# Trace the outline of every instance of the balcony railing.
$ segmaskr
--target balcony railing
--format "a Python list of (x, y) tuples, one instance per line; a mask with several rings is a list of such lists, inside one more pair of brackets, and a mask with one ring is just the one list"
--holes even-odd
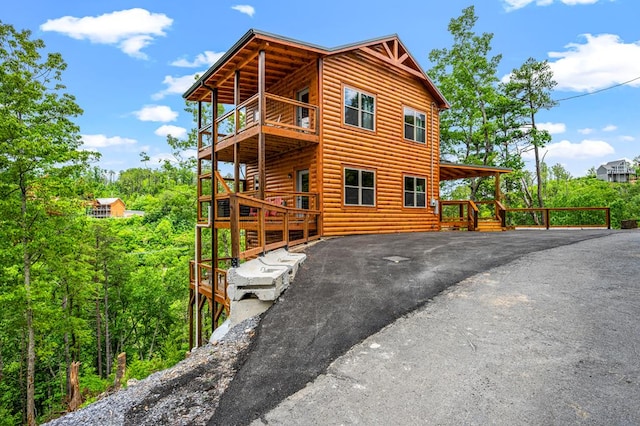
[[(220, 230), (229, 229), (230, 237), (230, 244), (224, 250), (230, 259), (246, 259), (274, 249), (296, 245), (319, 238), (319, 211), (301, 207), (291, 207), (275, 203), (287, 199), (281, 195), (273, 197), (270, 201), (256, 199), (244, 193), (217, 194), (216, 199), (217, 204), (216, 215), (214, 219), (215, 227)], [(295, 203), (295, 199), (306, 200), (310, 206), (316, 203), (317, 195), (312, 193), (292, 193), (289, 198)]]
[[(272, 94), (265, 94), (265, 110), (264, 125), (303, 134), (318, 135), (318, 107), (310, 104)], [(260, 124), (259, 94), (256, 94), (216, 119), (216, 124), (217, 143), (238, 135)]]

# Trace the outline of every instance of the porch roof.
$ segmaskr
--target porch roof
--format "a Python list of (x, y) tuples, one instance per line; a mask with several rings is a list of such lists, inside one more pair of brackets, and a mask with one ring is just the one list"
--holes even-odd
[(477, 165), (471, 165), (455, 163), (444, 161), (440, 161), (440, 180), (455, 180), (459, 179), (480, 177), (493, 176), (500, 174), (508, 173), (512, 172), (512, 169), (500, 167)]

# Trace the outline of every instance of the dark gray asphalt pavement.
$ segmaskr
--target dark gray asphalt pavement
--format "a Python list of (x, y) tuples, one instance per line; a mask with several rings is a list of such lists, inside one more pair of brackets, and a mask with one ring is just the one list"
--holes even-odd
[[(247, 424), (259, 418), (327, 370), (328, 366), (352, 347), (402, 316), (417, 309), (447, 288), (471, 276), (516, 260), (527, 254), (622, 232), (602, 230), (566, 231), (521, 231), (497, 233), (442, 232), (360, 236), (331, 239), (307, 248), (308, 260), (299, 271), (294, 283), (278, 302), (264, 315), (252, 350), (222, 398), (209, 424), (232, 425)], [(385, 259), (393, 256), (407, 258), (396, 263)]]
[(600, 425), (640, 425), (640, 232), (628, 232), (529, 254), (511, 263), (479, 273), (448, 289), (422, 308), (398, 320), (354, 347), (331, 364), (325, 373), (254, 422), (253, 425), (409, 425), (424, 424), (447, 425), (556, 425), (577, 424)]

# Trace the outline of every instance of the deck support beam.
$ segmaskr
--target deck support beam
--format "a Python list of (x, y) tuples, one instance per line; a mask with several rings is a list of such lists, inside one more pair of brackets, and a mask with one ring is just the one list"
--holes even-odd
[[(234, 101), (235, 105), (234, 120), (234, 135), (237, 135), (240, 127), (240, 117), (238, 111), (238, 106), (241, 102), (240, 95), (240, 70), (235, 70), (234, 89)], [(239, 143), (235, 142), (233, 147), (234, 167), (234, 192), (238, 193), (240, 192), (239, 173), (240, 169), (239, 160)]]
[(259, 98), (258, 102), (259, 118), (259, 126), (260, 132), (258, 136), (258, 199), (265, 200), (266, 173), (265, 157), (266, 157), (265, 135), (263, 131), (263, 127), (265, 120), (266, 110), (265, 87), (265, 60), (266, 55), (264, 50), (260, 50), (258, 58), (258, 88)]

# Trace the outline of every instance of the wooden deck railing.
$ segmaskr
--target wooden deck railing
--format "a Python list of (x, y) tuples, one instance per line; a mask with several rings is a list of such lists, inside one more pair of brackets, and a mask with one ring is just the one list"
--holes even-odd
[(611, 229), (610, 207), (556, 207), (554, 208), (512, 208), (506, 209), (507, 218), (505, 225), (522, 228), (604, 228)]
[[(216, 196), (217, 208), (217, 214), (214, 220), (214, 226), (218, 229), (229, 229), (230, 239), (229, 247), (223, 248), (232, 260), (233, 267), (241, 259), (247, 259), (275, 249), (299, 244), (319, 238), (318, 220), (320, 215), (319, 210), (284, 206), (276, 203), (287, 198), (278, 199), (283, 193), (268, 200), (259, 200), (243, 193), (227, 193)], [(315, 204), (318, 194), (308, 193), (290, 193), (290, 200), (305, 199)]]
[(448, 228), (460, 229), (464, 228), (470, 231), (476, 230), (478, 226), (478, 214), (479, 210), (476, 204), (470, 200), (441, 200), (439, 211), (441, 227)]
[[(313, 105), (284, 97), (266, 93), (265, 98), (265, 110), (264, 125), (290, 130), (295, 132), (318, 135), (318, 107)], [(216, 127), (217, 143), (239, 134), (251, 128), (260, 124), (259, 95), (255, 94), (226, 113), (216, 119)]]

